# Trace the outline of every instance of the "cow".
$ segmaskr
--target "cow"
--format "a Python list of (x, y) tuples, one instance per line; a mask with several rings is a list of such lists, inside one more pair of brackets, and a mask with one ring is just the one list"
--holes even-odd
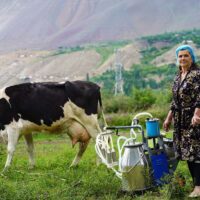
[(35, 164), (33, 151), (34, 147), (32, 134), (37, 131), (38, 132), (59, 133), (66, 132), (72, 140), (72, 147), (79, 141), (79, 150), (70, 166), (74, 166), (78, 164), (89, 142), (90, 138), (96, 138), (97, 134), (101, 131), (98, 121), (98, 115), (99, 111), (102, 107), (100, 88), (97, 84), (86, 81), (76, 81), (70, 82), (68, 81), (63, 83), (48, 82), (34, 83), (24, 83), (4, 88), (0, 92), (0, 126), (1, 134), (4, 139), (6, 134), (7, 138), (7, 158), (4, 169), (5, 170), (10, 166), (18, 140), (22, 136), (24, 136), (29, 156), (29, 161), (30, 167), (34, 167)]

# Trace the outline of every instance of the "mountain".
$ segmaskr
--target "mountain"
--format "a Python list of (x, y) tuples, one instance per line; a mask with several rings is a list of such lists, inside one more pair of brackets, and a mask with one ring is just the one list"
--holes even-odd
[[(83, 50), (67, 52), (51, 51), (21, 50), (10, 52), (0, 54), (0, 83), (1, 87), (15, 84), (26, 81), (32, 81), (36, 82), (41, 81), (62, 81), (69, 80), (86, 79), (87, 75), (91, 76), (99, 75), (109, 69), (114, 68), (115, 57), (113, 47), (107, 46), (106, 47), (97, 45), (93, 47), (85, 48)], [(140, 52), (141, 47), (140, 43), (134, 42), (121, 47), (121, 54), (120, 59), (123, 64), (125, 69), (129, 69), (133, 64), (139, 64), (141, 56), (139, 52)], [(112, 47), (108, 56), (104, 59), (104, 52), (111, 48)], [(101, 52), (98, 52), (97, 49), (101, 49)]]
[(102, 41), (132, 39), (147, 35), (154, 35), (160, 33), (184, 30), (195, 28), (200, 28), (200, 0), (192, 0), (188, 1), (178, 0), (169, 1), (165, 0), (82, 0), (48, 0), (44, 1), (40, 0), (0, 0), (0, 51), (9, 51), (21, 49), (54, 49), (65, 46), (74, 46)]

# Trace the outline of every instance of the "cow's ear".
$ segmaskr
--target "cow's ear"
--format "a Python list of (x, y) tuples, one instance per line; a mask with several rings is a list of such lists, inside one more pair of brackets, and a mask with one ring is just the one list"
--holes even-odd
[(12, 112), (10, 103), (4, 98), (1, 98), (0, 101), (0, 112), (1, 110), (0, 115), (0, 120), (1, 124), (5, 125), (6, 124), (11, 121), (12, 116)]
[(0, 101), (0, 108), (1, 112), (5, 110), (6, 111), (7, 111), (11, 110), (11, 106), (9, 102), (4, 98), (1, 98)]

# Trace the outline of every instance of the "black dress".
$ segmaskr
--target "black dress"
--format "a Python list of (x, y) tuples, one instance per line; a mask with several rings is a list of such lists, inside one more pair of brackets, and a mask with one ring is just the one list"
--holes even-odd
[(176, 75), (172, 89), (173, 94), (173, 98), (171, 106), (171, 110), (173, 114), (174, 122), (174, 134), (173, 136), (176, 156), (178, 159), (191, 161), (200, 160), (200, 125), (192, 126), (191, 122), (194, 112), (195, 108), (200, 108), (200, 69), (193, 65), (188, 72), (184, 80), (181, 82), (180, 72)]

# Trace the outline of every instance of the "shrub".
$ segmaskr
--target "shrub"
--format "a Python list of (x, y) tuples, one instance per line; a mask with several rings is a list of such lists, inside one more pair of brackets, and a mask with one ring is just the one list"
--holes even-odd
[(109, 126), (126, 126), (131, 125), (132, 118), (133, 118), (132, 114), (125, 113), (123, 114), (116, 114), (112, 113), (114, 114), (106, 115), (106, 120)]
[(133, 108), (132, 102), (132, 98), (127, 96), (121, 95), (117, 96), (111, 96), (109, 99), (108, 97), (105, 99), (103, 105), (104, 103), (104, 109), (106, 113), (110, 113), (125, 112), (131, 112)]
[(133, 87), (132, 94), (132, 99), (134, 110), (146, 110), (146, 109), (151, 107), (156, 101), (156, 96), (154, 95), (152, 90), (150, 89), (139, 89), (141, 90), (134, 88)]

